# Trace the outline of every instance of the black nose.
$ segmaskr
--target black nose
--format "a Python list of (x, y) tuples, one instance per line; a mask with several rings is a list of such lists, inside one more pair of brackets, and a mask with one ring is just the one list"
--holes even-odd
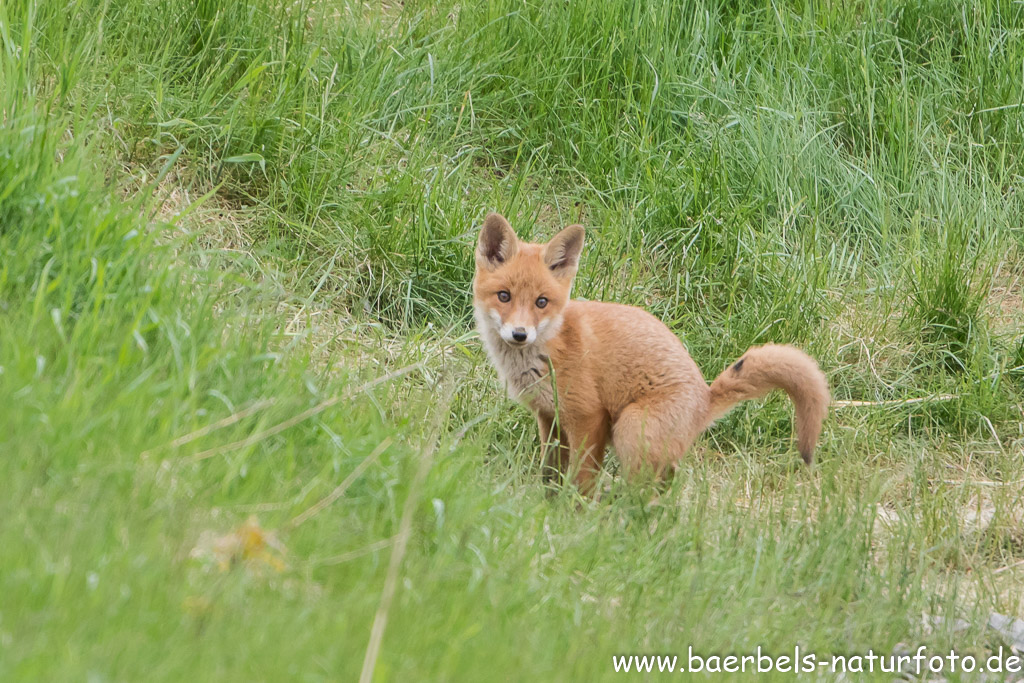
[(512, 333), (513, 339), (518, 342), (525, 342), (528, 336), (525, 328), (516, 328)]

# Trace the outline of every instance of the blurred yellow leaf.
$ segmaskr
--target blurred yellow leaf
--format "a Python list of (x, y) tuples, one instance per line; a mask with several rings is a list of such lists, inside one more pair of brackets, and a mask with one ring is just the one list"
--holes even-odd
[(232, 532), (220, 535), (208, 530), (201, 534), (196, 545), (190, 553), (190, 557), (213, 564), (221, 571), (226, 571), (243, 562), (250, 570), (259, 570), (268, 567), (280, 573), (287, 567), (283, 557), (286, 549), (273, 532), (261, 527), (256, 516), (250, 516), (245, 522)]

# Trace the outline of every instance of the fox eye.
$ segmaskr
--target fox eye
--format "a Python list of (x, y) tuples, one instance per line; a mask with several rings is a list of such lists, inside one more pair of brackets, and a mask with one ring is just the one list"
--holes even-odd
[(506, 290), (502, 290), (497, 293), (498, 300), (504, 303), (510, 302), (511, 297), (510, 293)]
[(539, 308), (545, 308), (548, 303), (548, 299), (542, 296), (543, 297), (539, 297), (536, 301), (536, 306)]

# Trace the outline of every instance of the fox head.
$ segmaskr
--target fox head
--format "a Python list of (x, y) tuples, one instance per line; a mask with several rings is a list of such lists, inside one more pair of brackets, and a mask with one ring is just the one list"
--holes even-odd
[(499, 214), (491, 213), (486, 218), (480, 233), (475, 256), (476, 266), (473, 288), (475, 314), (482, 332), (489, 331), (499, 335), (501, 340), (512, 347), (524, 347), (551, 339), (559, 331), (584, 241), (584, 230), (579, 224), (566, 227), (545, 244), (521, 242), (507, 220)]

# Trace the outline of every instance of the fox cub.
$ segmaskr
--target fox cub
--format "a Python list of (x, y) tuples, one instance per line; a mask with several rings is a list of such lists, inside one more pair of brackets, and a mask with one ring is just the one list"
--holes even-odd
[(570, 300), (569, 296), (584, 241), (584, 229), (577, 224), (565, 228), (545, 244), (521, 242), (505, 217), (492, 213), (486, 217), (478, 241), (473, 293), (476, 324), (488, 355), (512, 397), (534, 411), (540, 432), (547, 478), (572, 472), (578, 489), (590, 494), (610, 438), (627, 475), (647, 470), (658, 476), (683, 457), (698, 435), (740, 401), (760, 397), (775, 389), (784, 389), (795, 405), (798, 448), (804, 461), (810, 464), (829, 402), (827, 381), (814, 360), (792, 346), (768, 345), (751, 348), (709, 386), (679, 339), (659, 320), (642, 309), (621, 304)]

